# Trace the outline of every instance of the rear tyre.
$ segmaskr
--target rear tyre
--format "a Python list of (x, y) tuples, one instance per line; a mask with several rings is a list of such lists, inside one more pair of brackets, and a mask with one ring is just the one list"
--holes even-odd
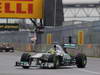
[(85, 54), (78, 54), (76, 57), (76, 64), (78, 68), (85, 68), (87, 63), (87, 58)]
[(3, 52), (3, 50), (0, 50), (0, 52)]
[(23, 53), (20, 60), (22, 62), (27, 62), (29, 66), (21, 66), (25, 69), (29, 69), (30, 65), (31, 65), (30, 58), (31, 55), (27, 53)]

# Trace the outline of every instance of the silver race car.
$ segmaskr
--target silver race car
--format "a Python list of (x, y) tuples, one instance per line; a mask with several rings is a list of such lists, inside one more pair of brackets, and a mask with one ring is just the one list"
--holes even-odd
[(31, 55), (28, 53), (23, 53), (21, 57), (19, 62), (17, 61), (15, 65), (18, 66), (20, 66), (25, 69), (30, 69), (28, 68), (33, 67), (48, 68), (55, 68), (55, 69), (60, 67), (63, 66), (70, 66), (75, 65), (79, 68), (85, 68), (87, 63), (87, 58), (85, 54), (79, 53), (77, 55), (73, 56), (68, 53), (69, 52), (64, 51), (62, 47), (59, 45), (57, 44), (53, 46), (53, 48), (48, 49), (50, 50), (46, 50), (47, 52), (42, 53), (38, 53)]

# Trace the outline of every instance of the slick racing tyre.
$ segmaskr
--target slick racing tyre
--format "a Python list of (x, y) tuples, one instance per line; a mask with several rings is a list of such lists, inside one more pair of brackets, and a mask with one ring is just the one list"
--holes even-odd
[(27, 62), (29, 66), (22, 65), (24, 66), (21, 66), (25, 69), (29, 69), (30, 65), (31, 65), (30, 58), (31, 55), (27, 53), (23, 53), (20, 60), (22, 62)]
[(78, 54), (76, 57), (76, 64), (78, 68), (85, 68), (87, 63), (87, 58), (85, 54)]

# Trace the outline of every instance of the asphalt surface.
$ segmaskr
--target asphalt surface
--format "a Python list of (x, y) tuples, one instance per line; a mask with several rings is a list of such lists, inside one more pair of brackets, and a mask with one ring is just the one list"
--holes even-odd
[(0, 53), (0, 75), (100, 75), (100, 58), (88, 58), (88, 63), (86, 68), (82, 69), (76, 68), (78, 67), (74, 66), (69, 67), (71, 66), (63, 67), (62, 67), (58, 69), (41, 69), (37, 67), (32, 68), (28, 69), (23, 69), (20, 67), (15, 67), (14, 64), (15, 66), (15, 62), (17, 59), (18, 61), (20, 57), (22, 53), (23, 52), (8, 53), (2, 52), (4, 53)]

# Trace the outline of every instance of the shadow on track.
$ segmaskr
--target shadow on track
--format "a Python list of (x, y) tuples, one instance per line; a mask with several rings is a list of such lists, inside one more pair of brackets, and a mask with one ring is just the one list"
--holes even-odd
[(28, 69), (24, 69), (20, 67), (19, 67), (15, 69), (22, 70), (53, 70), (66, 69), (72, 69), (77, 67), (74, 66), (63, 66), (56, 69), (50, 68), (45, 67), (45, 68), (36, 67), (32, 67)]

